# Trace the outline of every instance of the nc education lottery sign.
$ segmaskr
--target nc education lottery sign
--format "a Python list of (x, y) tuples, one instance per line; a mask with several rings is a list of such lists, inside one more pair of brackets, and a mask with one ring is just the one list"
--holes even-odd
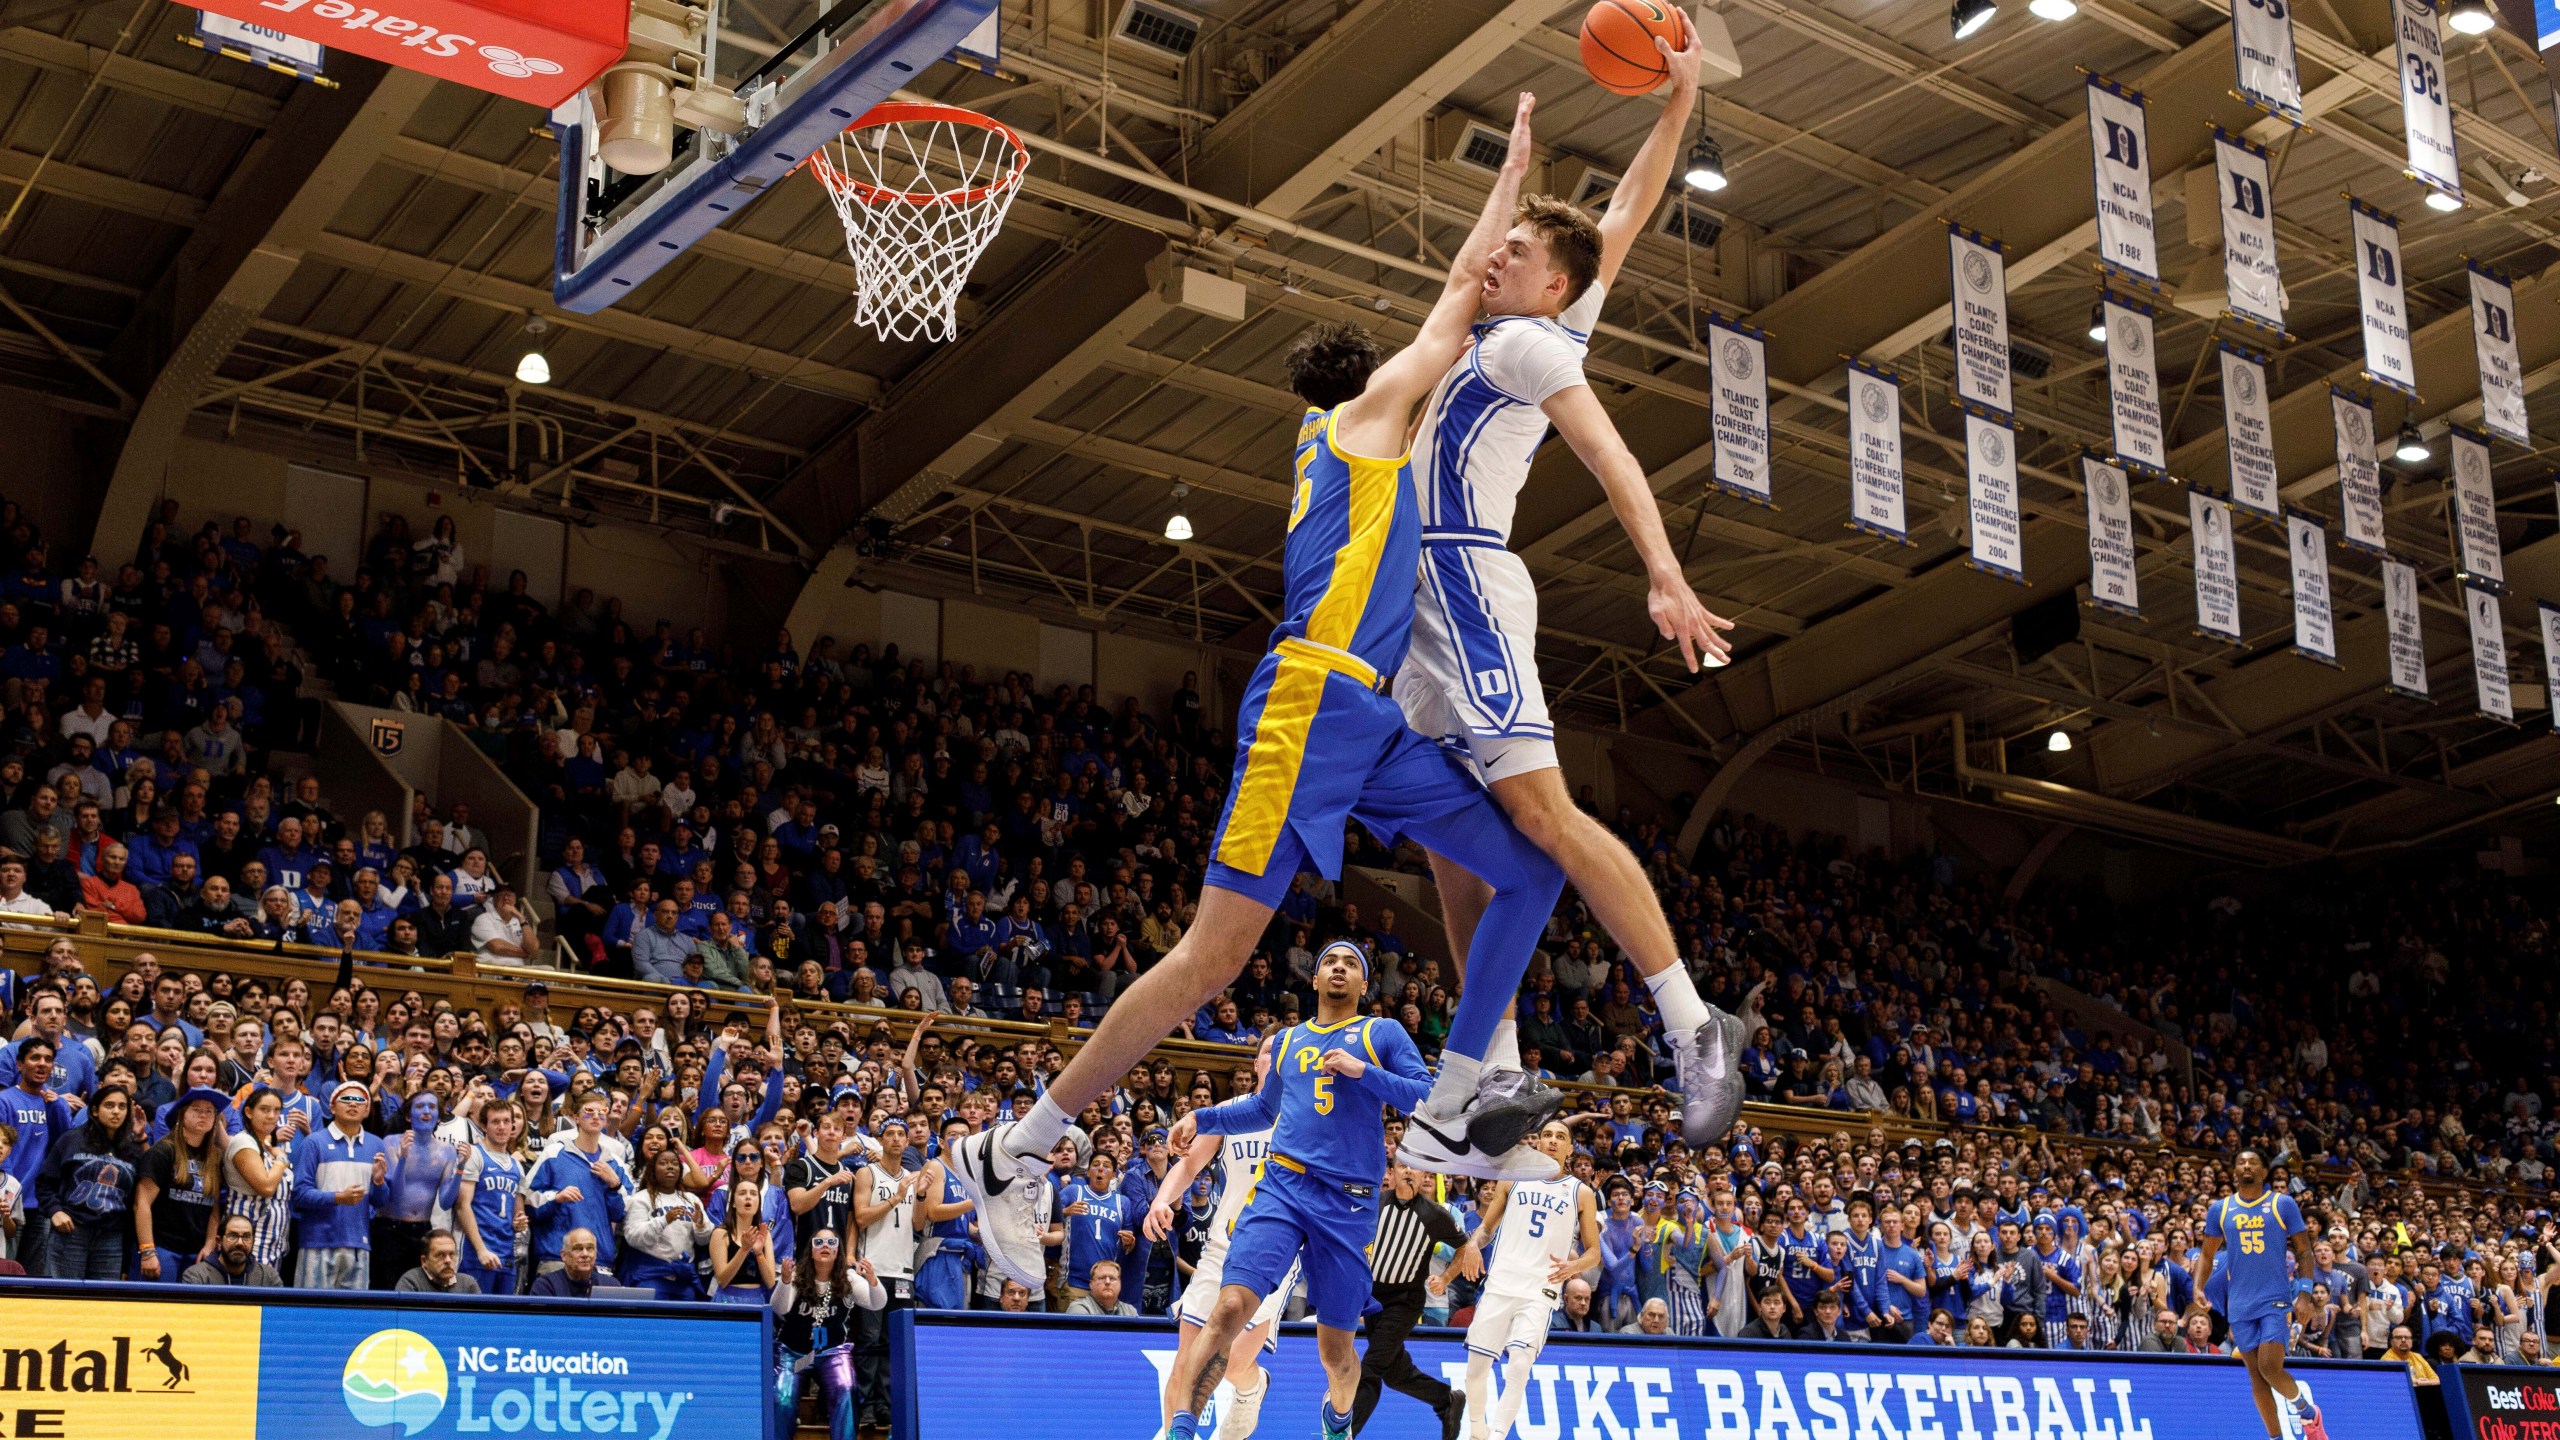
[[(1553, 1334), (1530, 1372), (1516, 1433), (1523, 1440), (2266, 1440), (2237, 1361), (1946, 1348), (1726, 1342)], [(897, 1397), (924, 1397), (899, 1417), (902, 1440), (1088, 1440), (1094, 1434), (1152, 1427), (1176, 1336), (1163, 1321), (1075, 1323), (1056, 1317), (983, 1318), (966, 1312), (907, 1312), (892, 1318)], [(2330, 1415), (2352, 1417), (2352, 1440), (2419, 1440), (2421, 1432), (2405, 1369), (2295, 1361)], [(1322, 1383), (1309, 1325), (1283, 1326), (1260, 1430), (1295, 1430), (1316, 1412)], [(1362, 1434), (1364, 1440), (1438, 1440), (1439, 1417), (1408, 1397), (1389, 1393)], [(1466, 1355), (1459, 1331), (1418, 1331), (1409, 1351), (1425, 1372), (1462, 1385)], [(1073, 1403), (1061, 1403), (1061, 1374), (1074, 1376)], [(1215, 1404), (1200, 1433), (1217, 1440)]]

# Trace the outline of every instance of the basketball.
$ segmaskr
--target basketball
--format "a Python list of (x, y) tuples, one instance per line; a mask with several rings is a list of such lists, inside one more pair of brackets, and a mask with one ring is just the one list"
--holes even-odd
[(1657, 36), (1676, 49), (1682, 42), (1680, 18), (1671, 6), (1659, 0), (1599, 0), (1586, 14), (1580, 29), (1581, 60), (1595, 83), (1615, 93), (1632, 96), (1647, 94), (1669, 73), (1652, 41)]

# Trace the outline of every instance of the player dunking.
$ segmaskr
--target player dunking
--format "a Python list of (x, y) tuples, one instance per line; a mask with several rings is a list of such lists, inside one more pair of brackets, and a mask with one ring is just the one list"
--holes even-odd
[[(1711, 613), (1691, 589), (1666, 534), (1651, 487), (1581, 372), (1587, 343), (1609, 286), (1661, 201), (1694, 102), (1704, 47), (1684, 14), (1680, 49), (1655, 41), (1674, 82), (1659, 118), (1597, 225), (1567, 202), (1539, 195), (1525, 199), (1482, 288), (1474, 346), (1436, 388), (1413, 448), (1424, 547), (1412, 655), (1395, 693), (1416, 730), (1469, 758), (1507, 814), (1566, 874), (1651, 988), (1673, 1049), (1683, 1096), (1683, 1134), (1692, 1147), (1718, 1143), (1741, 1107), (1744, 1022), (1703, 1002), (1680, 961), (1663, 909), (1637, 859), (1613, 834), (1574, 806), (1563, 780), (1536, 660), (1537, 600), (1527, 566), (1507, 548), (1515, 505), (1550, 422), (1596, 477), (1647, 570), (1651, 619), (1692, 668), (1729, 657), (1728, 622)], [(1485, 886), (1435, 855), (1433, 867), (1454, 954), (1471, 957)], [(1426, 1116), (1407, 1132), (1401, 1157), (1423, 1169), (1463, 1171)], [(1516, 1032), (1505, 1022), (1486, 1060), (1492, 1067), (1517, 1069)]]
[[(1602, 1262), (1599, 1211), (1591, 1189), (1569, 1173), (1552, 1180), (1500, 1185), (1454, 1264), (1470, 1280), (1482, 1273), (1482, 1245), (1489, 1235), (1493, 1245), (1491, 1269), (1467, 1332), (1467, 1409), (1470, 1440), (1505, 1440), (1523, 1405), (1531, 1369), (1544, 1343), (1565, 1282)], [(1557, 1120), (1545, 1126), (1532, 1142), (1563, 1164), (1575, 1147), (1569, 1127)], [(1497, 1359), (1504, 1365), (1499, 1399), (1494, 1398), (1493, 1371)]]
[[(1163, 1391), (1162, 1422), (1169, 1428), (1177, 1410), (1199, 1411), (1198, 1405), (1181, 1403), (1177, 1391), (1186, 1358), (1194, 1355), (1223, 1285), (1224, 1267), (1233, 1229), (1269, 1154), (1271, 1133), (1268, 1129), (1224, 1134), (1200, 1134), (1184, 1149), (1158, 1187), (1142, 1227), (1150, 1241), (1167, 1242), (1174, 1223), (1173, 1203), (1214, 1160), (1221, 1167), (1223, 1187), (1191, 1278), (1172, 1309), (1178, 1325), (1177, 1351)], [(1254, 1432), (1269, 1378), (1259, 1363), (1262, 1353), (1275, 1348), (1279, 1314), (1294, 1281), (1294, 1270), (1267, 1295), (1220, 1363), (1233, 1396), (1222, 1412), (1216, 1431), (1221, 1440), (1245, 1440)], [(1256, 1054), (1256, 1082), (1267, 1081), (1272, 1051), (1268, 1045)]]
[(1228, 1353), (1256, 1311), (1302, 1262), (1327, 1386), (1321, 1413), (1322, 1440), (1348, 1440), (1359, 1375), (1353, 1335), (1370, 1302), (1372, 1276), (1365, 1252), (1375, 1235), (1386, 1154), (1382, 1107), (1411, 1110), (1433, 1084), (1413, 1039), (1397, 1022), (1357, 1015), (1368, 981), (1366, 954), (1348, 941), (1334, 941), (1316, 958), (1317, 1019), (1282, 1031), (1271, 1045), (1272, 1061), (1257, 1092), (1184, 1115), (1170, 1138), (1187, 1149), (1195, 1135), (1269, 1132), (1270, 1148), (1230, 1237), (1220, 1291), (1195, 1348), (1174, 1363), (1175, 1394), (1188, 1400), (1172, 1417), (1169, 1440), (1195, 1440), (1197, 1409), (1206, 1404)]
[[(2284, 1366), (2291, 1318), (2314, 1321), (2311, 1296), (2316, 1265), (2313, 1239), (2293, 1198), (2268, 1188), (2268, 1166), (2257, 1150), (2243, 1150), (2234, 1160), (2235, 1193), (2216, 1201), (2210, 1209), (2199, 1256), (2209, 1294), (2220, 1287), (2232, 1347), (2248, 1367), (2253, 1397), (2272, 1440), (2284, 1440), (2283, 1415), (2289, 1411), (2304, 1440), (2327, 1440), (2325, 1424), (2307, 1386), (2289, 1375)], [(2218, 1270), (2215, 1259), (2227, 1245), (2230, 1256)], [(2289, 1248), (2295, 1263), (2289, 1275), (2285, 1258)]]
[[(1298, 436), (1293, 504), (1283, 554), (1283, 618), (1240, 706), (1237, 763), (1193, 925), (1167, 956), (1120, 995), (1098, 1028), (1024, 1118), (961, 1141), (952, 1154), (994, 1265), (1035, 1288), (1044, 1275), (1033, 1182), (1073, 1114), (1125, 1074), (1181, 1021), (1237, 977), (1299, 869), (1338, 877), (1346, 823), (1354, 817), (1384, 842), (1406, 835), (1482, 879), (1493, 895), (1474, 931), (1476, 976), (1454, 1011), (1443, 1054), (1472, 1062), (1484, 1056), (1561, 891), (1563, 876), (1453, 759), (1413, 731), (1381, 689), (1410, 646), (1420, 521), (1405, 445), (1412, 412), (1463, 347), (1478, 291), (1531, 154), (1532, 96), (1522, 95), (1504, 170), (1412, 347), (1383, 361), (1375, 339), (1352, 325), (1321, 326), (1298, 340), (1285, 359), (1291, 386), (1311, 407)], [(1552, 1176), (1554, 1160), (1517, 1142), (1555, 1112), (1559, 1094), (1471, 1064), (1446, 1069), (1432, 1092), (1438, 1117), (1460, 1117), (1454, 1139), (1499, 1178)]]

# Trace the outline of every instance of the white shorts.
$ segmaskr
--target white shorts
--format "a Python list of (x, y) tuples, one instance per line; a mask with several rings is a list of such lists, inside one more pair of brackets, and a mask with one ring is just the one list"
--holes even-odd
[(1464, 1339), (1470, 1352), (1496, 1357), (1512, 1349), (1526, 1349), (1534, 1355), (1544, 1345), (1557, 1301), (1557, 1291), (1546, 1291), (1536, 1296), (1522, 1297), (1487, 1294), (1480, 1298)]
[[(1172, 1310), (1177, 1322), (1205, 1327), (1223, 1284), (1223, 1265), (1230, 1239), (1229, 1232), (1216, 1232), (1206, 1239), (1190, 1280)], [(1249, 1330), (1279, 1319), (1290, 1294), (1296, 1289), (1300, 1269), (1294, 1263), (1282, 1283), (1263, 1299), (1245, 1328)], [(1266, 1349), (1276, 1348), (1276, 1333), (1266, 1341)]]
[(1537, 604), (1534, 584), (1524, 562), (1494, 538), (1426, 530), (1411, 647), (1392, 691), (1412, 728), (1467, 761), (1480, 779), (1490, 781), (1558, 766), (1554, 730), (1536, 661)]

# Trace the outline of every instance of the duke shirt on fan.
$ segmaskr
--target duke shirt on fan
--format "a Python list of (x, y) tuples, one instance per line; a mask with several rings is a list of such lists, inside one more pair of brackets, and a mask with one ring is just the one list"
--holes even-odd
[[(1097, 1191), (1079, 1178), (1061, 1186), (1061, 1212), (1067, 1224), (1067, 1286), (1078, 1289), (1089, 1289), (1091, 1268), (1099, 1260), (1119, 1261), (1123, 1254), (1120, 1236), (1132, 1229), (1128, 1220), (1130, 1201), (1116, 1191)], [(1081, 1202), (1088, 1208), (1081, 1214), (1063, 1215), (1066, 1207)]]

